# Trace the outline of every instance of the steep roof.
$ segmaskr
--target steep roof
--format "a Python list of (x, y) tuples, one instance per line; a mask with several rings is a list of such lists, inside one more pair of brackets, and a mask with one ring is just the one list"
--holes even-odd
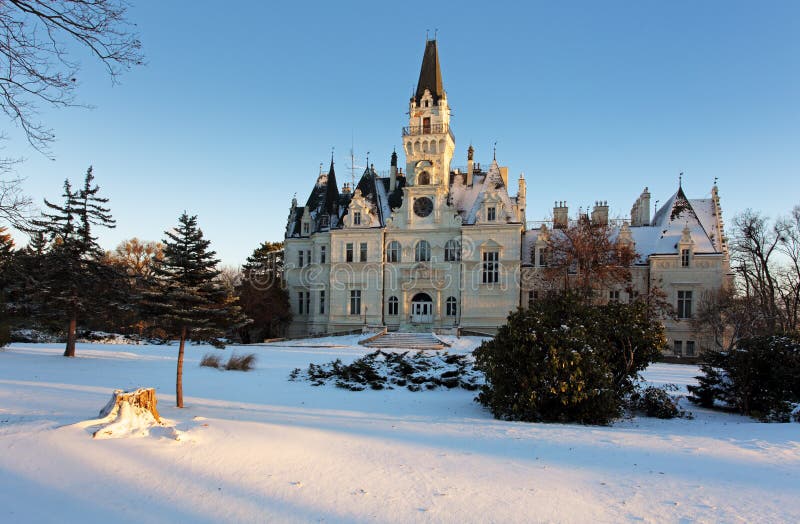
[(332, 157), (327, 178), (325, 200), (323, 208), (329, 215), (334, 215), (338, 217), (339, 209), (338, 203), (339, 201), (339, 193), (335, 174), (333, 157)]
[(478, 213), (485, 199), (488, 192), (496, 194), (503, 203), (505, 209), (509, 211), (514, 208), (508, 193), (507, 188), (503, 182), (499, 166), (494, 159), (488, 173), (474, 173), (472, 186), (465, 186), (463, 182), (463, 174), (454, 176), (450, 188), (451, 201), (461, 216), (465, 225), (472, 225), (476, 223)]
[(419, 104), (422, 97), (427, 88), (433, 97), (434, 104), (438, 102), (444, 92), (440, 67), (438, 54), (437, 41), (434, 39), (426, 42), (421, 69), (415, 96), (416, 103)]

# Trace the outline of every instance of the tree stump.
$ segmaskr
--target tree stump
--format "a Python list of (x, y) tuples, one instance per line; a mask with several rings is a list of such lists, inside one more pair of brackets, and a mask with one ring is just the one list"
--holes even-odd
[(157, 409), (157, 401), (155, 388), (140, 388), (129, 392), (118, 390), (113, 391), (112, 397), (99, 414), (100, 418), (79, 423), (81, 427), (87, 427), (99, 425), (104, 425), (93, 433), (93, 438), (113, 438), (131, 436), (144, 436), (148, 434), (151, 427), (163, 425)]

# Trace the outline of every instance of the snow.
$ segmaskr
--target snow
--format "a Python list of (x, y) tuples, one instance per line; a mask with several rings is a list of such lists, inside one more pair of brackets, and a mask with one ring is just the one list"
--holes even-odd
[[(15, 344), (0, 353), (0, 522), (220, 522), (542, 522), (800, 522), (800, 424), (761, 424), (742, 417), (681, 405), (695, 414), (694, 420), (629, 419), (609, 427), (499, 422), (473, 401), (475, 393), (455, 388), (414, 393), (404, 390), (354, 392), (287, 380), (292, 369), (341, 358), (346, 364), (372, 350), (357, 345), (358, 336), (230, 348), (225, 351), (257, 353), (257, 369), (248, 373), (202, 368), (197, 364), (205, 353), (217, 350), (206, 346), (188, 346), (184, 374), (185, 409), (174, 408), (175, 346), (78, 344), (76, 359), (62, 358), (62, 346), (50, 344)], [(159, 396), (159, 413), (173, 424), (181, 440), (165, 431), (153, 431), (141, 438), (98, 440), (76, 422), (95, 416), (114, 389), (131, 389), (154, 386)], [(646, 370), (649, 382), (688, 385), (698, 372), (695, 366), (658, 364)], [(449, 352), (470, 351), (481, 339), (459, 338)]]

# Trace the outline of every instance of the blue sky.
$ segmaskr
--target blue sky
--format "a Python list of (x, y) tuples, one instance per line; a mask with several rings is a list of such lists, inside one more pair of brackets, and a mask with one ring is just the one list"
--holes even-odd
[(465, 164), (468, 144), (476, 146), (476, 161), (490, 162), (494, 140), (499, 163), (509, 166), (512, 181), (523, 171), (528, 182), (528, 220), (546, 219), (555, 200), (567, 200), (572, 210), (608, 199), (613, 216), (625, 216), (644, 186), (662, 203), (675, 191), (681, 170), (688, 197), (703, 198), (717, 176), (726, 220), (749, 206), (770, 215), (786, 214), (800, 199), (800, 2), (675, 1), (544, 2), (462, 2), (456, 5), (335, 2), (176, 2), (135, 1), (129, 16), (139, 27), (148, 63), (122, 76), (122, 85), (112, 86), (101, 67), (85, 59), (77, 97), (95, 108), (43, 109), (40, 116), (58, 134), (51, 162), (28, 147), (6, 120), (5, 155), (27, 157), (17, 172), (26, 178), (24, 190), (36, 200), (58, 198), (64, 177), (79, 181), (90, 164), (119, 224), (116, 230), (100, 232), (101, 245), (110, 250), (126, 237), (160, 240), (183, 210), (199, 215), (199, 224), (225, 264), (240, 264), (261, 241), (282, 239), (292, 194), (304, 203), (318, 174), (320, 162), (328, 163), (333, 146), (340, 183), (347, 179), (351, 142), (360, 166), (367, 152), (378, 170), (387, 170), (392, 147), (399, 147), (409, 99), (418, 75), (427, 30), (438, 30), (439, 51), (457, 148), (454, 166)]

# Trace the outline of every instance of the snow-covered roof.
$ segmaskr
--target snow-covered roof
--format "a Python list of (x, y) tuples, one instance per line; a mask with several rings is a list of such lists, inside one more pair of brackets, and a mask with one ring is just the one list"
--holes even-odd
[(477, 221), (477, 216), (484, 201), (489, 194), (496, 195), (502, 203), (506, 212), (511, 213), (513, 208), (513, 204), (503, 181), (499, 166), (494, 159), (487, 173), (474, 173), (472, 186), (465, 185), (463, 174), (456, 175), (450, 187), (450, 197), (453, 204), (462, 218), (462, 223), (466, 225), (473, 225)]

